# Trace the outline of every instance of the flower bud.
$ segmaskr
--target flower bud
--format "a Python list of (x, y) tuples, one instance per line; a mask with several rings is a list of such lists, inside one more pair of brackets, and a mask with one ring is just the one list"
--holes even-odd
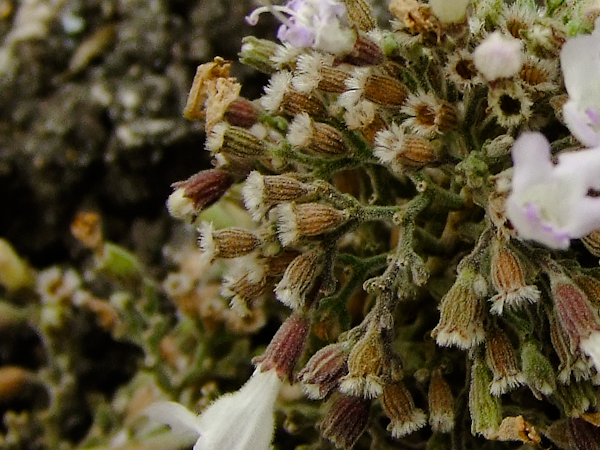
[(250, 131), (244, 128), (230, 125), (224, 122), (214, 126), (210, 131), (206, 140), (206, 148), (213, 153), (223, 153), (226, 157), (231, 156), (238, 159), (253, 159), (264, 154), (265, 150), (265, 145), (263, 141), (256, 136)]
[(585, 380), (591, 378), (591, 368), (582, 358), (579, 348), (575, 352), (571, 351), (569, 338), (559, 321), (556, 311), (549, 317), (550, 333), (551, 341), (554, 349), (559, 359), (558, 375), (557, 378), (560, 383), (565, 384), (570, 384), (572, 375), (576, 381)]
[(346, 90), (345, 83), (349, 75), (346, 71), (333, 67), (335, 58), (331, 55), (323, 55), (320, 53), (312, 53), (310, 54), (303, 54), (298, 57), (296, 71), (292, 81), (293, 88), (300, 92), (306, 94), (312, 93), (316, 90), (340, 94)]
[(175, 190), (169, 197), (167, 201), (167, 207), (172, 217), (179, 218), (184, 218), (191, 217), (193, 220), (201, 210), (210, 206), (220, 199), (234, 183), (233, 177), (228, 173), (220, 169), (208, 169), (200, 172), (183, 181), (173, 183), (172, 186)]
[(492, 437), (496, 432), (500, 426), (502, 415), (501, 404), (498, 398), (491, 395), (489, 387), (491, 381), (492, 381), (490, 372), (482, 361), (478, 360), (472, 362), (471, 371), (471, 379), (469, 391), (469, 408), (471, 419), (471, 433), (474, 435), (481, 435), (485, 437)]
[(348, 148), (343, 135), (338, 129), (328, 124), (313, 121), (305, 112), (296, 116), (290, 125), (287, 137), (288, 141), (292, 146), (299, 147), (316, 156), (331, 157), (340, 156), (348, 153)]
[(552, 394), (556, 389), (555, 376), (553, 369), (548, 359), (542, 353), (539, 348), (539, 344), (532, 340), (528, 340), (522, 344), (520, 354), (523, 374), (526, 382), (534, 395), (541, 400), (543, 395), (548, 396)]
[(266, 291), (266, 277), (262, 277), (257, 279), (250, 273), (245, 273), (240, 276), (226, 276), (222, 285), (221, 294), (230, 301), (230, 307), (242, 317), (248, 317), (251, 313), (250, 308), (251, 304)]
[(315, 96), (310, 96), (294, 89), (292, 85), (292, 73), (285, 71), (281, 71), (274, 74), (265, 90), (265, 95), (261, 97), (260, 102), (264, 109), (272, 113), (283, 113), (292, 116), (305, 112), (312, 117), (319, 118), (323, 118), (327, 117), (327, 111), (325, 105)]
[(384, 343), (379, 331), (373, 325), (360, 340), (353, 347), (348, 359), (348, 374), (341, 379), (339, 391), (348, 395), (361, 396), (367, 398), (374, 398), (378, 397), (383, 393), (384, 379), (387, 370), (387, 357)]
[(434, 432), (448, 433), (453, 429), (455, 424), (454, 403), (454, 399), (450, 387), (442, 375), (441, 371), (438, 367), (432, 373), (430, 381), (428, 393), (429, 413), (429, 424)]
[(367, 32), (376, 28), (376, 20), (371, 4), (364, 0), (344, 0), (344, 3), (350, 24), (362, 31)]
[(474, 347), (485, 340), (485, 336), (483, 324), (484, 314), (483, 301), (476, 293), (474, 287), (478, 275), (471, 269), (467, 268), (460, 272), (454, 284), (442, 299), (440, 306), (440, 320), (437, 326), (432, 330), (432, 334), (439, 346), (454, 346), (464, 349), (469, 349)]
[(407, 435), (423, 427), (427, 422), (426, 415), (422, 409), (416, 408), (412, 396), (402, 381), (398, 381), (386, 385), (383, 391), (382, 400), (382, 405), (385, 412), (391, 421), (387, 428), (391, 433), (392, 437), (397, 439)]
[(231, 125), (246, 128), (250, 128), (252, 125), (256, 124), (259, 118), (260, 112), (259, 108), (251, 101), (243, 97), (238, 97), (230, 103), (229, 103), (224, 113), (225, 120)]
[(261, 244), (261, 240), (251, 232), (238, 228), (228, 228), (216, 231), (213, 228), (212, 223), (203, 222), (199, 229), (199, 246), (206, 256), (209, 261), (215, 258), (235, 258), (249, 254), (257, 248)]
[(261, 219), (272, 206), (281, 202), (288, 202), (303, 199), (316, 192), (316, 190), (312, 185), (301, 182), (295, 178), (284, 175), (274, 175), (264, 176), (256, 171), (252, 171), (246, 180), (243, 190), (244, 203), (247, 209), (251, 212), (253, 219), (257, 221)]
[(325, 204), (313, 202), (297, 204), (289, 203), (280, 204), (278, 208), (278, 235), (282, 245), (287, 246), (294, 244), (303, 237), (315, 237), (333, 231), (345, 223), (348, 219), (347, 213), (334, 208)]
[(253, 36), (245, 36), (242, 40), (242, 46), (239, 54), (240, 60), (244, 65), (249, 66), (261, 72), (268, 74), (275, 73), (278, 69), (277, 64), (274, 62), (274, 57), (281, 46), (271, 40), (263, 39), (259, 39)]
[(315, 279), (321, 269), (322, 260), (323, 254), (320, 248), (315, 248), (296, 257), (288, 266), (282, 278), (275, 288), (275, 293), (278, 299), (285, 305), (293, 309), (301, 308), (304, 305), (306, 297), (314, 285)]
[(298, 313), (292, 313), (280, 327), (265, 350), (264, 354), (258, 357), (253, 360), (254, 364), (258, 365), (263, 372), (274, 368), (281, 380), (293, 381), (293, 371), (296, 364), (303, 352), (310, 327), (310, 323), (307, 317)]
[(539, 298), (540, 292), (536, 286), (526, 285), (524, 271), (520, 259), (508, 246), (497, 241), (492, 245), (491, 266), (491, 277), (493, 286), (496, 290), (497, 294), (490, 299), (492, 303), (491, 311), (496, 314), (502, 314), (504, 307), (517, 307), (524, 303), (535, 303)]
[(314, 354), (309, 360), (304, 368), (299, 374), (299, 378), (302, 383), (305, 392), (310, 399), (322, 399), (328, 396), (338, 386), (340, 378), (348, 373), (347, 362), (349, 351), (348, 344), (344, 342), (326, 345)]
[(393, 171), (400, 174), (412, 169), (418, 169), (436, 160), (437, 156), (436, 148), (429, 140), (413, 135), (407, 134), (401, 126), (393, 122), (390, 128), (379, 131), (375, 136), (375, 142), (374, 155), (384, 164), (389, 165)]
[(338, 62), (360, 67), (369, 66), (377, 66), (383, 62), (383, 53), (379, 45), (367, 36), (361, 33), (357, 33), (355, 42), (351, 52), (338, 59)]
[(341, 103), (354, 104), (362, 98), (370, 101), (378, 105), (391, 108), (397, 108), (403, 105), (408, 96), (408, 90), (401, 82), (393, 78), (381, 75), (373, 74), (371, 68), (357, 68), (352, 71), (351, 75), (346, 81), (346, 86), (348, 90), (342, 95)]
[(566, 277), (558, 275), (551, 278), (551, 292), (554, 302), (558, 319), (570, 341), (570, 348), (573, 353), (578, 347), (586, 354), (590, 356), (596, 368), (600, 370), (600, 323), (597, 310), (593, 308), (584, 292), (580, 289)]
[(340, 395), (332, 400), (326, 415), (320, 425), (321, 434), (338, 448), (349, 449), (353, 447), (365, 430), (368, 424), (371, 406), (371, 400), (364, 399), (360, 397), (349, 396), (345, 395)]
[(524, 377), (519, 368), (516, 353), (505, 333), (499, 327), (495, 327), (487, 334), (486, 345), (486, 361), (493, 374), (493, 380), (490, 386), (490, 391), (492, 395), (499, 396), (512, 390), (525, 383)]

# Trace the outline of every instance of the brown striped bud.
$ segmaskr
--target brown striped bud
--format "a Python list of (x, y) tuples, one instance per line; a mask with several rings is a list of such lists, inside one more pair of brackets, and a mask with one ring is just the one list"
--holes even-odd
[(278, 175), (264, 176), (256, 171), (252, 171), (246, 180), (243, 190), (244, 203), (246, 207), (252, 215), (253, 219), (257, 221), (261, 219), (273, 205), (282, 202), (287, 202), (304, 199), (315, 193), (316, 189), (312, 185), (301, 182), (295, 178), (284, 175)]
[(206, 141), (206, 148), (213, 153), (222, 153), (226, 156), (232, 156), (238, 159), (253, 159), (264, 154), (265, 150), (265, 146), (264, 141), (245, 128), (230, 125), (224, 122), (222, 122), (213, 127), (208, 134)]
[(199, 229), (199, 246), (209, 260), (216, 258), (235, 258), (246, 255), (258, 248), (261, 243), (260, 239), (252, 233), (242, 229), (236, 228), (228, 228), (216, 231), (213, 228), (212, 223), (203, 222)]
[(381, 64), (384, 58), (383, 52), (379, 45), (367, 36), (359, 32), (357, 35), (353, 48), (351, 52), (338, 59), (338, 63), (346, 63), (350, 65), (361, 67), (368, 66), (375, 66)]
[(368, 424), (369, 420), (371, 405), (371, 401), (359, 397), (340, 395), (333, 399), (323, 420), (319, 426), (322, 436), (329, 440), (338, 448), (345, 449), (349, 449), (353, 447), (365, 430)]
[(442, 375), (441, 370), (438, 368), (432, 372), (428, 392), (429, 416), (429, 424), (434, 432), (448, 433), (453, 429), (455, 424), (454, 407), (454, 399), (450, 387)]
[(347, 374), (347, 361), (349, 353), (348, 344), (344, 342), (328, 345), (316, 352), (309, 360), (304, 368), (299, 374), (299, 378), (303, 384), (304, 391), (310, 399), (322, 399), (326, 397), (338, 386), (340, 378)]
[(292, 146), (299, 147), (314, 155), (328, 157), (344, 155), (348, 150), (343, 134), (336, 128), (328, 124), (313, 121), (308, 114), (303, 113), (296, 116), (290, 125), (287, 137), (288, 141)]
[(264, 354), (254, 359), (253, 363), (260, 366), (261, 371), (265, 371), (275, 369), (280, 379), (291, 382), (294, 380), (293, 371), (296, 364), (303, 352), (310, 327), (310, 323), (307, 317), (298, 313), (292, 313), (280, 327), (265, 350)]
[(382, 75), (373, 74), (371, 68), (357, 68), (352, 71), (351, 75), (346, 82), (347, 91), (341, 95), (341, 104), (345, 106), (355, 104), (361, 99), (365, 99), (382, 106), (392, 108), (398, 108), (402, 106), (408, 97), (408, 90), (401, 82), (396, 79)]
[(292, 81), (293, 88), (302, 93), (308, 94), (312, 93), (316, 90), (340, 94), (346, 90), (345, 83), (349, 75), (346, 71), (333, 67), (334, 59), (332, 55), (324, 55), (320, 53), (311, 53), (307, 54), (302, 54), (298, 57), (296, 71)]
[(493, 379), (490, 385), (490, 391), (492, 395), (499, 396), (516, 388), (524, 383), (525, 379), (518, 366), (517, 354), (505, 333), (496, 326), (487, 334), (486, 345), (486, 361), (493, 374)]
[(489, 387), (492, 378), (489, 371), (483, 362), (479, 360), (475, 360), (472, 364), (471, 369), (471, 379), (469, 391), (469, 399), (468, 403), (471, 419), (471, 433), (474, 435), (480, 435), (490, 438), (494, 436), (500, 425), (502, 417), (501, 404), (498, 398), (491, 395)]
[(496, 314), (501, 315), (505, 307), (511, 308), (518, 307), (524, 303), (534, 303), (539, 299), (540, 293), (537, 287), (533, 285), (527, 285), (525, 281), (525, 273), (520, 259), (517, 254), (501, 241), (495, 241), (492, 246), (491, 263), (491, 276), (492, 282), (497, 294), (490, 299), (492, 303), (491, 311)]
[(278, 299), (284, 304), (292, 309), (296, 309), (300, 308), (304, 305), (307, 295), (313, 287), (315, 280), (322, 268), (322, 260), (323, 254), (321, 248), (315, 248), (296, 257), (289, 265), (286, 269), (282, 278), (275, 288), (275, 293)]
[(597, 310), (600, 308), (600, 280), (590, 276), (579, 273), (573, 277), (573, 280), (577, 285), (585, 294), (593, 307)]
[(370, 327), (366, 334), (354, 345), (348, 359), (348, 374), (341, 379), (339, 391), (348, 395), (361, 396), (367, 398), (374, 398), (378, 397), (383, 393), (384, 379), (388, 374), (386, 373), (386, 365), (387, 361), (384, 343), (379, 331), (374, 327)]
[(325, 106), (319, 98), (302, 93), (294, 89), (292, 85), (293, 78), (291, 73), (286, 71), (281, 71), (274, 74), (265, 90), (265, 95), (261, 97), (260, 102), (264, 109), (272, 113), (282, 113), (290, 116), (294, 116), (300, 113), (305, 112), (312, 117), (319, 118), (323, 118), (327, 117), (327, 111)]
[(167, 201), (167, 208), (172, 216), (178, 218), (190, 218), (195, 219), (200, 211), (210, 206), (220, 199), (234, 183), (233, 177), (227, 172), (221, 169), (209, 169), (200, 172), (183, 181), (177, 182), (172, 184), (174, 191), (169, 197)]
[(225, 110), (224, 117), (230, 125), (246, 128), (249, 128), (257, 122), (260, 114), (259, 108), (251, 101), (243, 97), (238, 97), (230, 103)]
[(248, 317), (251, 313), (251, 306), (257, 298), (263, 295), (266, 290), (267, 282), (266, 277), (256, 278), (250, 271), (237, 276), (225, 276), (222, 286), (221, 295), (230, 301), (230, 307), (242, 317)]
[(341, 211), (325, 204), (313, 202), (315, 203), (303, 203), (299, 204), (287, 203), (278, 205), (278, 235), (282, 245), (287, 246), (294, 244), (303, 237), (315, 237), (334, 230), (344, 224), (348, 219), (348, 215), (345, 211)]
[(344, 4), (346, 9), (350, 24), (360, 30), (366, 32), (370, 31), (376, 28), (377, 25), (375, 17), (371, 4), (364, 0), (344, 0)]
[(374, 155), (384, 164), (389, 165), (392, 170), (397, 173), (403, 173), (408, 170), (412, 170), (420, 168), (436, 160), (437, 158), (437, 150), (432, 142), (424, 138), (418, 136), (407, 134), (397, 123), (392, 123), (391, 128), (382, 130), (375, 135), (375, 142)]
[(286, 249), (284, 251), (272, 257), (266, 259), (265, 263), (266, 267), (266, 274), (273, 277), (283, 275), (288, 267), (294, 259), (300, 255), (298, 251)]
[(382, 405), (386, 414), (391, 421), (387, 428), (391, 433), (392, 437), (396, 438), (400, 438), (413, 432), (423, 427), (427, 422), (426, 416), (422, 409), (415, 407), (414, 401), (410, 393), (402, 381), (398, 381), (385, 386), (382, 397)]
[(437, 326), (432, 330), (432, 334), (439, 346), (454, 346), (464, 349), (469, 349), (474, 347), (485, 340), (485, 336), (483, 324), (484, 316), (483, 299), (477, 294), (474, 286), (479, 280), (480, 275), (476, 273), (471, 269), (467, 268), (458, 274), (456, 281), (443, 298), (440, 305), (440, 320)]

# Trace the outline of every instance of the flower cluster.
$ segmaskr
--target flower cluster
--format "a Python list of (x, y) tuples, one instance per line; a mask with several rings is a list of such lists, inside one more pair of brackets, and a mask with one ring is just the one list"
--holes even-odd
[[(190, 219), (198, 230), (202, 264), (223, 267), (221, 297), (243, 316), (260, 307), (267, 316), (290, 312), (262, 356), (255, 358), (256, 372), (238, 392), (218, 398), (198, 417), (170, 402), (151, 407), (148, 415), (176, 427), (178, 422), (199, 435), (195, 448), (267, 449), (272, 441), (278, 392), (284, 383), (300, 383), (306, 395), (288, 399), (276, 417), (284, 416), (287, 432), (314, 427), (337, 448), (387, 448), (393, 445), (448, 449), (456, 441), (475, 448), (479, 435), (490, 441), (490, 448), (504, 448), (503, 441), (540, 445), (542, 434), (549, 444), (565, 448), (553, 426), (575, 431), (581, 419), (594, 421), (600, 358), (600, 273), (583, 262), (600, 255), (600, 124), (598, 31), (569, 38), (569, 32), (591, 30), (589, 14), (578, 15), (564, 2), (433, 1), (391, 0), (391, 29), (381, 29), (367, 0), (290, 0), (286, 5), (258, 7), (246, 20), (255, 25), (261, 13), (270, 12), (281, 22), (276, 42), (249, 37), (242, 43), (241, 61), (271, 76), (262, 96), (254, 101), (241, 96), (239, 86), (221, 59), (200, 66), (188, 105), (195, 119), (206, 118), (207, 147), (215, 166), (176, 184), (168, 205), (173, 216)], [(226, 225), (211, 224), (210, 205), (235, 204), (237, 220)], [(571, 247), (568, 262), (557, 255), (579, 237), (585, 245)]]

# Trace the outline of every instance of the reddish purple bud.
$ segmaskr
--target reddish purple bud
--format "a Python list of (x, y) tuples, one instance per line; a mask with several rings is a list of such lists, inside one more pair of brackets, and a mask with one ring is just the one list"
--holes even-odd
[(247, 99), (242, 97), (239, 97), (230, 103), (225, 112), (224, 116), (228, 123), (232, 125), (247, 128), (249, 128), (255, 124), (258, 120), (260, 113), (259, 109), (254, 103)]
[(589, 337), (592, 332), (600, 331), (600, 325), (597, 316), (584, 292), (568, 280), (558, 280), (552, 284), (552, 294), (560, 323), (568, 336), (570, 341), (571, 351), (575, 351), (578, 348), (581, 341)]
[(282, 380), (286, 379), (291, 382), (293, 379), (293, 370), (302, 353), (310, 327), (310, 323), (306, 317), (298, 313), (293, 313), (281, 326), (270, 342), (264, 354), (254, 359), (253, 363), (260, 366), (262, 371), (270, 370), (274, 368), (279, 376)]
[(349, 396), (341, 394), (332, 402), (324, 419), (320, 424), (321, 434), (333, 443), (337, 447), (343, 449), (350, 449), (356, 443), (367, 427), (369, 419), (371, 404), (371, 400), (353, 396)]
[(309, 360), (304, 368), (299, 374), (299, 379), (303, 384), (305, 392), (310, 399), (323, 399), (333, 391), (338, 386), (340, 378), (348, 373), (347, 361), (349, 353), (349, 349), (346, 343), (337, 343), (325, 346), (314, 354)]
[(167, 202), (167, 206), (172, 216), (180, 218), (184, 218), (190, 216), (195, 217), (199, 211), (212, 205), (220, 199), (234, 183), (234, 178), (227, 172), (216, 168), (201, 171), (185, 180), (171, 184), (175, 191), (170, 196)]

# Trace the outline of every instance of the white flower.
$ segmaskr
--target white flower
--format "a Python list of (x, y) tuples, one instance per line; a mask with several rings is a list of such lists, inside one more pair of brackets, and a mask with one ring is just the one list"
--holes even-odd
[(581, 238), (596, 229), (600, 228), (600, 198), (589, 196), (588, 191), (600, 189), (600, 148), (587, 149), (559, 154), (556, 166), (552, 162), (550, 156), (550, 146), (546, 138), (540, 133), (524, 133), (515, 142), (512, 148), (514, 167), (512, 183), (512, 191), (506, 202), (506, 214), (519, 234), (520, 238), (533, 240), (555, 249), (567, 249), (571, 239)]
[(211, 404), (199, 417), (180, 404), (173, 402), (161, 402), (153, 404), (146, 409), (145, 413), (149, 418), (169, 425), (175, 433), (194, 433), (199, 436), (193, 448), (195, 450), (265, 450), (270, 449), (274, 426), (274, 404), (282, 384), (275, 370), (269, 370), (262, 372), (259, 367), (241, 389), (234, 393), (224, 395)]
[(284, 6), (267, 6), (258, 8), (245, 18), (250, 25), (256, 25), (259, 17), (263, 12), (272, 12), (282, 23), (276, 36), (284, 43), (288, 43), (297, 48), (311, 48), (336, 54), (344, 54), (351, 51), (356, 40), (356, 33), (347, 25), (346, 8), (344, 3), (336, 0), (291, 0)]
[(586, 146), (600, 146), (600, 53), (598, 49), (600, 45), (600, 29), (599, 22), (596, 22), (596, 30), (590, 35), (583, 35), (574, 37), (568, 40), (561, 49), (560, 58), (564, 81), (569, 98), (563, 107), (563, 115), (567, 126), (573, 135)]
[(473, 54), (473, 62), (478, 71), (489, 81), (493, 81), (500, 78), (509, 78), (517, 74), (520, 70), (524, 62), (524, 55), (521, 49), (521, 41), (510, 36), (504, 35), (499, 31), (495, 31), (484, 39), (484, 40), (475, 50)]

